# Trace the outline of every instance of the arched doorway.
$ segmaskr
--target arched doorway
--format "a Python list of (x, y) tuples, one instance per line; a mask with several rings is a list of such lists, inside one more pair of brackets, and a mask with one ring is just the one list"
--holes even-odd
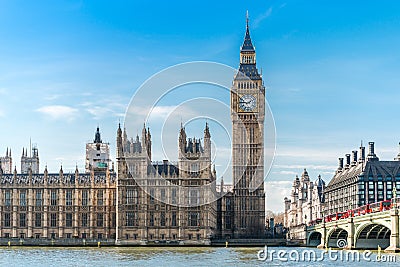
[(341, 228), (336, 228), (335, 230), (331, 232), (331, 233), (328, 237), (328, 247), (333, 248), (342, 248), (346, 246), (347, 246), (347, 242), (348, 232), (345, 230)]
[(362, 229), (356, 237), (355, 248), (364, 249), (377, 249), (379, 245), (383, 249), (387, 248), (390, 244), (390, 238), (391, 230), (385, 226), (378, 224), (369, 224)]
[(309, 236), (308, 240), (307, 245), (312, 247), (316, 247), (321, 244), (321, 237), (322, 237), (321, 233), (317, 232), (312, 232)]

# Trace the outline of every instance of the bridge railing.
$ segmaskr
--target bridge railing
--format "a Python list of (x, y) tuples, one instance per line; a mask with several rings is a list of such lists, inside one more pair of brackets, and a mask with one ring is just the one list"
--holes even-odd
[(400, 197), (395, 197), (397, 198), (392, 198), (391, 201), (392, 205), (391, 203), (392, 207), (395, 206), (398, 208), (400, 207)]
[(346, 219), (350, 217), (354, 217), (361, 216), (366, 214), (382, 212), (387, 211), (394, 207), (395, 204), (397, 208), (400, 208), (400, 197), (395, 198), (397, 199), (386, 200), (368, 204), (358, 207), (354, 209), (350, 209), (346, 211), (340, 212), (335, 213), (324, 216), (324, 221), (327, 222), (335, 221), (343, 219)]

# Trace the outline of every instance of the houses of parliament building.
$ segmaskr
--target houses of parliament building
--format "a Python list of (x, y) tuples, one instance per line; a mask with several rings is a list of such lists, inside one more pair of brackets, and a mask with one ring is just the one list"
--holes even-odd
[(74, 173), (65, 173), (62, 168), (56, 173), (49, 173), (46, 166), (43, 173), (39, 173), (39, 153), (37, 147), (23, 149), (21, 159), (21, 170), (19, 174), (13, 165), (11, 151), (7, 149), (5, 157), (0, 157), (0, 237), (4, 238), (65, 240), (72, 239), (108, 239), (122, 245), (147, 244), (164, 241), (190, 244), (209, 245), (212, 239), (235, 239), (264, 238), (265, 206), (263, 155), (264, 145), (265, 90), (262, 78), (256, 67), (256, 53), (250, 37), (249, 27), (247, 22), (244, 41), (241, 47), (239, 71), (234, 75), (231, 91), (232, 147), (232, 185), (216, 184), (217, 176), (211, 157), (211, 131), (209, 125), (205, 124), (201, 139), (187, 138), (185, 126), (181, 125), (177, 142), (178, 162), (174, 163), (167, 161), (152, 161), (152, 137), (149, 129), (144, 125), (140, 134), (133, 138), (128, 137), (125, 128), (118, 126), (116, 138), (116, 159), (114, 164), (110, 157), (110, 145), (102, 141), (99, 128), (97, 128), (93, 142), (86, 144), (86, 156), (85, 171), (81, 172), (77, 167)]

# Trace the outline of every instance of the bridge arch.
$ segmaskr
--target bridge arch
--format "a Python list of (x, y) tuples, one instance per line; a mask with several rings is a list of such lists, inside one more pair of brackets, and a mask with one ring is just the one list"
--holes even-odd
[(313, 231), (308, 235), (307, 244), (307, 245), (312, 247), (316, 247), (321, 244), (322, 233), (321, 235), (321, 233), (317, 231)]
[(355, 236), (355, 248), (364, 249), (376, 249), (379, 245), (383, 249), (387, 248), (390, 244), (390, 237), (391, 231), (389, 227), (385, 225), (378, 223), (365, 223), (365, 224), (358, 226)]
[(346, 244), (347, 243), (348, 231), (342, 228), (336, 227), (334, 228), (328, 232), (327, 237), (327, 246), (331, 248), (338, 248), (338, 240), (345, 240)]

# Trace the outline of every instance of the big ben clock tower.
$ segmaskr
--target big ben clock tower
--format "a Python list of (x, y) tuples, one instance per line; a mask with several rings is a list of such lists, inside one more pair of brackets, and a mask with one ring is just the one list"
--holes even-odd
[(263, 236), (265, 225), (265, 208), (264, 177), (264, 127), (265, 105), (265, 89), (261, 75), (258, 72), (256, 65), (256, 52), (251, 40), (247, 15), (245, 37), (240, 52), (240, 64), (238, 73), (235, 75), (231, 90), (232, 147), (232, 171), (234, 187), (233, 191), (234, 199), (234, 238), (259, 238)]

